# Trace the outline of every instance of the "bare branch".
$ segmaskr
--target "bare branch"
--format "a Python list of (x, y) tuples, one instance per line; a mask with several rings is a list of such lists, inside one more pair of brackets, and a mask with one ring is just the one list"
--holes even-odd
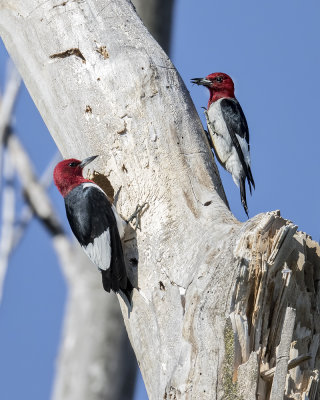
[(2, 159), (3, 154), (6, 156), (3, 162), (4, 166), (3, 176), (4, 186), (2, 193), (2, 224), (0, 250), (0, 302), (1, 302), (3, 286), (13, 239), (15, 210), (15, 196), (13, 184), (13, 171), (12, 173), (10, 158), (6, 151), (3, 150), (3, 143), (6, 130), (10, 122), (14, 105), (16, 101), (17, 96), (21, 81), (21, 79), (15, 68), (10, 61), (8, 64), (8, 72), (9, 76), (7, 80), (4, 95), (0, 103), (0, 175), (1, 177)]
[(57, 218), (52, 205), (42, 185), (38, 181), (33, 170), (30, 160), (28, 156), (16, 135), (9, 133), (7, 141), (7, 146), (12, 158), (14, 167), (17, 172), (22, 185), (23, 192), (30, 206), (35, 214), (46, 227), (53, 236), (56, 235), (61, 234), (65, 231)]
[[(23, 208), (18, 217), (16, 222), (13, 239), (11, 250), (11, 252), (16, 248), (21, 240), (26, 229), (34, 214), (33, 210), (27, 203)], [(49, 187), (52, 182), (52, 175), (53, 169), (56, 164), (61, 158), (60, 154), (57, 152), (48, 165), (46, 169), (42, 175), (39, 180), (39, 184), (45, 189)]]
[[(16, 101), (21, 82), (21, 78), (11, 60), (9, 60), (7, 64), (7, 74), (6, 85), (3, 97), (0, 100), (0, 146), (4, 145), (6, 131), (11, 121), (13, 109)], [(0, 177), (2, 174), (1, 170), (2, 168), (2, 152), (0, 152)]]
[(9, 258), (11, 250), (11, 246), (13, 239), (14, 230), (15, 208), (15, 193), (13, 180), (14, 174), (10, 157), (7, 151), (4, 151), (4, 161), (3, 176), (4, 184), (2, 194), (2, 220), (0, 250), (0, 304), (2, 298), (3, 290), (3, 286), (6, 274), (8, 263)]
[(20, 76), (15, 68), (10, 61), (10, 65), (12, 66), (9, 71), (9, 75), (3, 97), (2, 97), (0, 105), (0, 142), (2, 144), (5, 133), (6, 128), (10, 125), (12, 113), (16, 100), (19, 89), (20, 88), (21, 80)]

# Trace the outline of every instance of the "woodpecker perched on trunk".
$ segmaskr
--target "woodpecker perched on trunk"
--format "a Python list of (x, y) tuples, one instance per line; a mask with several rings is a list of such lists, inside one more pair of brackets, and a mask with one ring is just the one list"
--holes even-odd
[(255, 189), (255, 185), (251, 171), (250, 162), (250, 155), (249, 132), (246, 119), (242, 109), (234, 94), (234, 84), (231, 78), (227, 74), (221, 73), (213, 73), (204, 78), (193, 78), (190, 82), (200, 85), (206, 86), (210, 92), (210, 96), (208, 104), (208, 108), (205, 112), (209, 133), (208, 138), (211, 146), (214, 150), (217, 158), (222, 166), (231, 174), (234, 181), (240, 188), (241, 202), (248, 217), (248, 211), (246, 197), (245, 179), (248, 183), (251, 194), (251, 184)]
[(94, 160), (98, 156), (93, 156), (87, 158), (82, 161), (75, 159), (70, 159), (64, 160), (57, 164), (54, 170), (54, 182), (60, 192), (64, 198), (67, 217), (71, 228), (75, 236), (86, 253), (91, 260), (101, 271), (103, 287), (109, 293), (111, 289), (115, 292), (122, 291), (125, 295), (131, 305), (131, 294), (133, 287), (128, 279), (124, 259), (122, 246), (121, 242), (127, 222), (122, 219), (118, 214), (115, 208), (110, 202), (102, 189), (92, 181), (84, 178), (82, 174), (83, 168)]

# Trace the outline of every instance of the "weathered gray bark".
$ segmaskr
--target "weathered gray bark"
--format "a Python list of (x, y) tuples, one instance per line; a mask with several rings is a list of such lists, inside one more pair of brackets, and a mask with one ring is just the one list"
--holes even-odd
[[(126, 239), (125, 250), (128, 267), (141, 292), (133, 291), (133, 308), (130, 314), (120, 299), (128, 333), (142, 372), (150, 399), (216, 399), (269, 398), (272, 379), (267, 380), (263, 373), (276, 365), (276, 347), (280, 343), (282, 323), (287, 305), (297, 310), (289, 359), (305, 356), (287, 374), (286, 394), (310, 393), (317, 391), (319, 361), (318, 352), (320, 330), (318, 304), (319, 247), (306, 235), (296, 231), (296, 227), (284, 220), (276, 213), (261, 214), (243, 224), (236, 221), (227, 208), (223, 189), (199, 119), (181, 79), (166, 56), (144, 27), (127, 0), (107, 2), (96, 0), (59, 2), (34, 0), (27, 3), (15, 0), (13, 5), (0, 10), (0, 29), (7, 47), (19, 68), (32, 95), (46, 123), (63, 155), (82, 157), (98, 153), (103, 156), (95, 165), (115, 191), (121, 188), (117, 208), (124, 217), (128, 216), (139, 202), (147, 201), (149, 206), (142, 218), (142, 230)], [(312, 358), (306, 356), (310, 351)]]

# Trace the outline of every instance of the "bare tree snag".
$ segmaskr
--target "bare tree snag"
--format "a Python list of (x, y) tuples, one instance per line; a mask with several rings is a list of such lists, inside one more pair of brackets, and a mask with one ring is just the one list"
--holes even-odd
[[(248, 398), (269, 399), (273, 380), (263, 380), (263, 372), (276, 366), (276, 349), (280, 342), (285, 312), (288, 306), (297, 311), (288, 361), (311, 353), (312, 357), (287, 372), (285, 392), (288, 398), (317, 393), (319, 360), (318, 351), (320, 333), (318, 303), (319, 246), (276, 212), (258, 215), (244, 224), (239, 223), (228, 210), (222, 186), (199, 119), (183, 83), (170, 61), (141, 23), (129, 1), (121, 0), (106, 3), (102, 0), (66, 1), (63, 9), (54, 1), (31, 0), (27, 4), (21, 0), (2, 0), (5, 5), (0, 10), (0, 26), (1, 34), (59, 148), (65, 157), (102, 154), (97, 170), (106, 176), (115, 192), (120, 189), (117, 208), (124, 217), (128, 216), (139, 202), (147, 201), (150, 206), (142, 217), (142, 229), (125, 241), (125, 251), (129, 269), (145, 296), (134, 290), (132, 313), (120, 301), (128, 333), (142, 372), (150, 399), (239, 399)], [(73, 53), (63, 58), (49, 58), (53, 54), (59, 54), (78, 48), (86, 62)], [(104, 58), (96, 50), (104, 45), (110, 57)], [(86, 112), (88, 104), (92, 112)]]

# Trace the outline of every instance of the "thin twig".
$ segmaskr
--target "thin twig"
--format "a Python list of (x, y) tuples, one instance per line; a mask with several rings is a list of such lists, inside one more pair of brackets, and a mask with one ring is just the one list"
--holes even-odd
[[(6, 130), (10, 123), (14, 106), (17, 99), (18, 92), (21, 84), (21, 78), (13, 64), (10, 59), (7, 64), (7, 74), (6, 85), (3, 96), (0, 100), (0, 146), (2, 146), (4, 141), (5, 137)], [(2, 165), (2, 152), (0, 152), (0, 176), (2, 176), (2, 171), (1, 173)]]
[[(17, 219), (11, 249), (11, 253), (18, 246), (22, 238), (29, 223), (34, 216), (34, 212), (29, 204), (25, 204)], [(48, 188), (52, 182), (52, 173), (55, 165), (61, 158), (60, 152), (57, 152), (52, 159), (43, 173), (38, 182), (43, 186), (44, 190)]]
[(54, 209), (48, 196), (43, 187), (39, 182), (34, 172), (33, 166), (28, 155), (17, 136), (9, 133), (7, 141), (7, 146), (14, 164), (15, 169), (21, 182), (24, 195), (32, 210), (39, 219), (46, 227), (52, 235), (61, 234), (65, 231), (64, 230), (55, 213)]
[(13, 110), (17, 97), (21, 82), (20, 76), (15, 68), (12, 63), (9, 63), (10, 69), (9, 75), (3, 97), (1, 102), (0, 109), (0, 142), (2, 144), (6, 129), (10, 124)]

